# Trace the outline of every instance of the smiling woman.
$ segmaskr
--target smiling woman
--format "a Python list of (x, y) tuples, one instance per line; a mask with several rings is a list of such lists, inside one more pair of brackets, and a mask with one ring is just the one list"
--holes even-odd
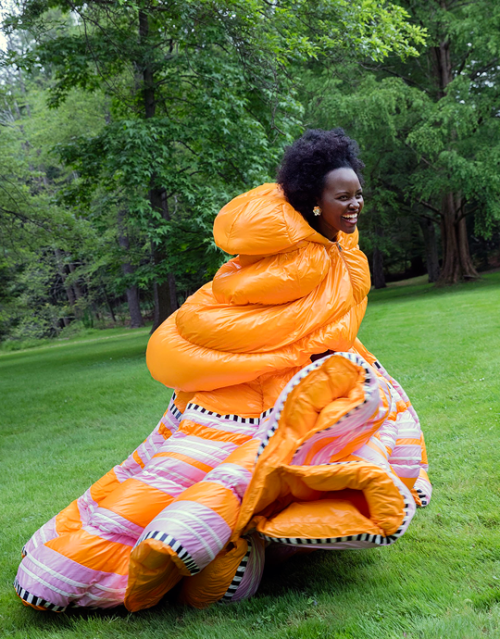
[(123, 462), (89, 488), (86, 493), (38, 530), (26, 545), (15, 585), (23, 602), (40, 609), (62, 610), (68, 606), (112, 607), (123, 603), (131, 612), (153, 606), (180, 581), (179, 600), (200, 608), (216, 601), (236, 601), (255, 594), (262, 575), (266, 548), (284, 548), (289, 554), (304, 546), (310, 549), (371, 548), (393, 544), (407, 530), (417, 506), (427, 505), (431, 494), (424, 443), (417, 416), (404, 391), (356, 338), (366, 307), (370, 281), (367, 260), (358, 247), (357, 219), (363, 204), (357, 146), (341, 130), (308, 132), (287, 151), (279, 175), (279, 184), (265, 184), (235, 198), (220, 211), (214, 225), (215, 242), (233, 257), (150, 337), (146, 360), (153, 378), (176, 390), (169, 407), (151, 435)]
[(364, 201), (360, 182), (355, 172), (349, 168), (340, 168), (329, 172), (325, 177), (325, 185), (318, 205), (320, 217), (319, 222), (319, 229), (321, 233), (331, 240), (335, 239), (339, 230), (348, 234), (355, 232), (359, 214), (363, 207)]
[(331, 241), (335, 240), (339, 231), (349, 234), (355, 232), (359, 214), (363, 208), (362, 179), (361, 171), (364, 165), (358, 157), (358, 145), (346, 135), (341, 128), (329, 131), (317, 130), (309, 130), (286, 151), (278, 176), (278, 181), (287, 199), (293, 207), (303, 215), (310, 225)]

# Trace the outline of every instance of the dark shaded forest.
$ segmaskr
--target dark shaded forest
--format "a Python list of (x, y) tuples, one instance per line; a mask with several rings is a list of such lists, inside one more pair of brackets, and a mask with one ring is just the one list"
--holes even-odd
[(273, 181), (283, 150), (307, 128), (342, 127), (359, 142), (365, 167), (365, 211), (359, 224), (361, 246), (369, 258), (374, 286), (381, 289), (387, 282), (425, 274), (440, 287), (477, 279), (482, 271), (500, 267), (500, 5), (494, 0), (401, 0), (394, 2), (331, 0), (306, 1), (230, 0), (99, 0), (86, 2), (62, 0), (29, 0), (6, 3), (2, 13), (5, 42), (0, 64), (0, 340), (4, 346), (42, 338), (69, 335), (85, 328), (125, 324), (135, 329), (150, 321), (156, 327), (213, 274), (227, 257), (213, 243), (211, 228), (217, 211), (232, 197), (265, 181)]

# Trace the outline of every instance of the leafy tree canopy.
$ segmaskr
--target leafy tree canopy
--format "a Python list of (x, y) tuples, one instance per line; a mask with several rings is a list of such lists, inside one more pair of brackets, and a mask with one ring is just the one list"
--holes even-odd
[[(15, 116), (25, 169), (19, 173), (19, 185), (33, 201), (26, 208), (34, 218), (42, 212), (48, 235), (38, 235), (40, 252), (50, 246), (61, 251), (52, 268), (64, 267), (59, 275), (73, 290), (80, 277), (81, 293), (94, 303), (91, 290), (123, 291), (138, 287), (154, 299), (156, 325), (177, 307), (177, 303), (213, 273), (224, 257), (213, 244), (211, 228), (215, 212), (235, 194), (272, 178), (285, 145), (302, 133), (304, 110), (299, 95), (301, 77), (298, 70), (308, 63), (358, 59), (380, 62), (392, 55), (410, 59), (425, 40), (425, 29), (409, 21), (405, 7), (374, 0), (295, 0), (247, 0), (119, 1), (28, 0), (12, 3), (13, 9), (3, 23), (10, 45), (2, 60), (3, 73), (29, 78), (29, 87), (10, 80), (18, 92), (28, 91), (27, 108)], [(44, 98), (51, 109), (43, 123), (34, 114), (43, 111), (38, 101)], [(66, 240), (62, 241), (55, 232), (63, 230)], [(19, 215), (19, 197), (12, 211)], [(34, 173), (39, 172), (38, 186), (34, 187)], [(16, 199), (13, 190), (7, 187), (8, 197)]]
[(394, 216), (409, 213), (434, 221), (441, 229), (443, 260), (441, 283), (449, 283), (478, 276), (469, 254), (465, 217), (474, 216), (474, 232), (488, 238), (500, 220), (500, 119), (499, 115), (500, 57), (500, 6), (493, 0), (426, 2), (418, 0), (402, 0), (400, 4), (408, 11), (414, 24), (424, 25), (429, 35), (421, 57), (403, 61), (393, 56), (380, 63), (354, 63), (340, 70), (325, 65), (311, 70), (305, 82), (310, 92), (307, 98), (309, 119), (324, 126), (341, 123), (358, 139), (363, 149), (371, 188), (375, 193), (374, 206), (376, 225), (385, 222), (386, 229), (394, 224)]

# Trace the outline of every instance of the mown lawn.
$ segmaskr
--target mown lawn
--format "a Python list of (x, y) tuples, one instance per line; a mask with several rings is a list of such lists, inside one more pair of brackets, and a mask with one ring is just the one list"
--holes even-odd
[(408, 533), (393, 547), (364, 551), (326, 551), (294, 559), (265, 575), (258, 595), (250, 601), (229, 606), (215, 606), (201, 613), (165, 601), (153, 610), (129, 615), (122, 609), (105, 613), (37, 613), (22, 606), (11, 587), (24, 541), (42, 524), (134, 448), (152, 430), (166, 405), (170, 393), (150, 378), (143, 360), (148, 331), (124, 332), (104, 338), (0, 355), (1, 403), (0, 419), (2, 424), (0, 494), (0, 636), (33, 639), (155, 638), (188, 639), (310, 639), (314, 638), (361, 639), (424, 638), (468, 639), (500, 636), (500, 273), (486, 275), (481, 282), (439, 291), (427, 285), (396, 287), (371, 294), (370, 306), (359, 337), (405, 387), (419, 413), (425, 430), (435, 491), (432, 505), (417, 513)]

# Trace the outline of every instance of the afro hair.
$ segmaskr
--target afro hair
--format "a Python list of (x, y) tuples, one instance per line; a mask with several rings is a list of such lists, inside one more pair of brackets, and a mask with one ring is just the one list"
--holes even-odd
[(287, 200), (297, 211), (301, 213), (313, 228), (317, 228), (317, 219), (313, 214), (313, 209), (317, 204), (323, 193), (325, 178), (330, 171), (345, 167), (352, 168), (362, 182), (361, 170), (365, 166), (358, 157), (359, 148), (356, 142), (347, 136), (341, 127), (327, 131), (318, 129), (308, 130), (286, 150), (278, 172), (277, 181), (283, 190)]

